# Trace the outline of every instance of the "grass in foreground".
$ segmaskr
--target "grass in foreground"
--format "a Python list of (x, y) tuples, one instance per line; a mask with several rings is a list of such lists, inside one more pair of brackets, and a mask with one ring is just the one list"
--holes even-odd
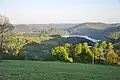
[(88, 64), (72, 63), (68, 63), (56, 62), (52, 62), (36, 61), (10, 61), (7, 60), (0, 62), (0, 80), (120, 80), (120, 67), (111, 66), (95, 65)]

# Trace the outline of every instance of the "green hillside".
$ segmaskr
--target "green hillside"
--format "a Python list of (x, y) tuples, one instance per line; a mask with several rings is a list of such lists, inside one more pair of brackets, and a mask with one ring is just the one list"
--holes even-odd
[(68, 23), (64, 24), (60, 23), (62, 24), (16, 24), (15, 26), (15, 30), (14, 28), (13, 33), (16, 33), (20, 35), (20, 34), (28, 36), (43, 36), (58, 35), (65, 35), (72, 34), (83, 35), (88, 36), (99, 39), (103, 39), (113, 32), (120, 31), (120, 25), (119, 23), (111, 24), (104, 23), (100, 22), (87, 22), (85, 23), (76, 23), (72, 24)]
[(78, 24), (72, 27), (71, 26), (71, 30), (73, 28), (89, 28), (100, 29), (104, 29), (108, 27), (110, 25), (105, 23), (99, 22), (87, 22), (85, 23)]
[(86, 23), (78, 24), (78, 25), (68, 28), (67, 31), (71, 34), (84, 35), (99, 39), (105, 39), (105, 37), (106, 37), (111, 33), (118, 31), (120, 31), (120, 24), (107, 24), (99, 22), (94, 23), (96, 22), (88, 22)]

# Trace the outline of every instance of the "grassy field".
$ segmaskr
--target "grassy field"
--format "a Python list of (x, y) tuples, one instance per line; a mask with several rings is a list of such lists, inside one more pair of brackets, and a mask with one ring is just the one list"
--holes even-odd
[(33, 61), (10, 61), (6, 60), (1, 62), (0, 63), (0, 80), (120, 80), (120, 67), (111, 66), (95, 65), (87, 64), (73, 63), (69, 63), (55, 62)]

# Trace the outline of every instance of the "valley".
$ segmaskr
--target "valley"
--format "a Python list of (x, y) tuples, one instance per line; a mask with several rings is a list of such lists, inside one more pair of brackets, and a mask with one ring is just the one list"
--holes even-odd
[(0, 0), (0, 80), (120, 80), (120, 0)]

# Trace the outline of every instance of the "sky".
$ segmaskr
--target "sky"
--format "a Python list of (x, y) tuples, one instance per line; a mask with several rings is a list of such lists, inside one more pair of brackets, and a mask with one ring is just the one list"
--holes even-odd
[(16, 24), (37, 24), (54, 23), (74, 23), (91, 22), (97, 22), (114, 23), (120, 23), (120, 0), (0, 0), (0, 14), (1, 14), (8, 17), (11, 23)]

